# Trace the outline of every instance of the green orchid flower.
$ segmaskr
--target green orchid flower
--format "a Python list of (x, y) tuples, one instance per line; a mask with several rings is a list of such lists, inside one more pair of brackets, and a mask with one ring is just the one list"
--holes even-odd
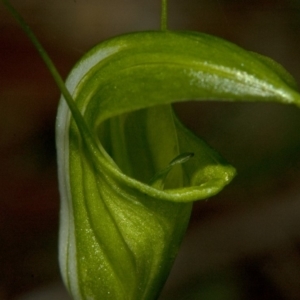
[[(6, 0), (2, 0), (20, 22), (44, 59), (62, 93), (57, 116), (56, 135), (61, 203), (59, 249), (60, 266), (64, 282), (74, 299), (126, 299), (130, 300), (156, 299), (169, 273), (188, 223), (193, 201), (209, 198), (222, 190), (234, 178), (235, 170), (213, 150), (181, 124), (174, 113), (171, 104), (177, 101), (197, 100), (260, 101), (299, 105), (300, 98), (295, 81), (282, 67), (269, 58), (250, 52), (219, 38), (196, 32), (166, 31), (166, 13), (162, 14), (162, 30), (128, 34), (108, 40), (96, 46), (83, 56), (70, 73), (65, 85), (42, 47), (22, 19)], [(163, 6), (165, 12), (166, 6), (165, 0)]]

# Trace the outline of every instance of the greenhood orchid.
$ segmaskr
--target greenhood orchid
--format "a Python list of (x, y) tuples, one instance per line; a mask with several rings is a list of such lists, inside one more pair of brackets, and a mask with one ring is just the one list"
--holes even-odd
[(245, 50), (225, 40), (198, 32), (166, 31), (166, 14), (162, 18), (162, 30), (127, 34), (108, 40), (97, 45), (82, 57), (72, 70), (65, 85), (44, 50), (21, 18), (10, 5), (8, 1), (2, 0), (20, 22), (40, 52), (62, 93), (57, 115), (56, 138), (61, 206), (59, 242), (59, 259), (63, 280), (74, 299), (108, 299), (129, 300), (156, 299), (169, 273), (188, 223), (193, 201), (206, 199), (220, 192), (235, 177), (235, 169), (216, 152), (181, 124), (170, 105), (174, 102), (193, 100), (258, 101), (300, 105), (300, 98), (295, 81), (280, 65), (268, 58)]

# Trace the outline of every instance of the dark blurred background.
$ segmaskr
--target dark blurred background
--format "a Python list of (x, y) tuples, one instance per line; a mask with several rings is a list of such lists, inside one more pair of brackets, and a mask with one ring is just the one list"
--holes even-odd
[[(254, 299), (291, 300), (300, 298), (300, 109), (272, 104), (258, 104), (198, 103), (192, 102), (184, 104), (176, 104), (175, 108), (184, 123), (202, 137), (237, 168), (238, 174), (234, 182), (216, 197), (195, 204), (190, 226), (173, 270), (160, 299), (250, 300)], [(57, 185), (54, 128), (59, 91), (32, 45), (16, 23), (0, 3), (0, 271), (0, 300), (48, 299), (65, 300), (69, 299), (61, 283), (57, 261), (57, 242), (59, 197)], [(169, 0), (169, 28), (201, 31), (225, 38), (247, 49), (267, 55), (284, 65), (300, 84), (300, 0)], [(92, 46), (105, 39), (125, 32), (158, 29), (160, 20), (160, 1), (132, 0), (54, 0), (50, 1), (34, 0), (11, 1), (29, 24), (49, 53), (62, 75), (66, 77), (73, 64)]]

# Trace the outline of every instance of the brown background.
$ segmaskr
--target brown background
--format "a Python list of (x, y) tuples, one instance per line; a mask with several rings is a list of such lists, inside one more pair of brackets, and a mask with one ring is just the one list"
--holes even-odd
[[(207, 300), (262, 299), (300, 299), (300, 134), (300, 111), (295, 108), (271, 104), (256, 104), (192, 103), (176, 105), (176, 110), (184, 122), (232, 163), (238, 169), (238, 178), (219, 195), (209, 200), (196, 203), (190, 226), (174, 268), (161, 299), (203, 299)], [(0, 3), (0, 268), (0, 300), (16, 299), (30, 292), (37, 291), (25, 299), (67, 299), (61, 285), (57, 262), (57, 241), (59, 198), (57, 187), (54, 134), (54, 125), (59, 92), (48, 72), (30, 43), (16, 23)], [(201, 31), (223, 37), (245, 48), (270, 56), (283, 64), (300, 83), (300, 0), (264, 0), (250, 1), (218, 0), (171, 0), (169, 8), (169, 29), (184, 29)], [(11, 1), (30, 25), (51, 56), (64, 78), (76, 60), (93, 45), (105, 39), (126, 32), (159, 29), (160, 1), (132, 0), (54, 0), (50, 1), (34, 0), (22, 1)]]

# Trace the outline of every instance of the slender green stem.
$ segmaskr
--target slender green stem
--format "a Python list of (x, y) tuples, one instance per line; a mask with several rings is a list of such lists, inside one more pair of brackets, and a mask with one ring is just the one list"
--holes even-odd
[(74, 118), (79, 129), (88, 141), (88, 145), (92, 148), (97, 147), (92, 136), (88, 127), (82, 115), (78, 109), (73, 98), (67, 88), (62, 78), (58, 72), (55, 66), (50, 58), (47, 53), (23, 18), (21, 16), (10, 3), (8, 0), (1, 0), (4, 4), (11, 13), (16, 20), (18, 21), (22, 28), (37, 50), (45, 63), (51, 74), (56, 83), (64, 97), (72, 114), (73, 118)]
[(162, 31), (166, 31), (167, 29), (167, 7), (168, 5), (167, 0), (162, 0), (161, 5), (162, 5), (161, 10), (161, 29)]

